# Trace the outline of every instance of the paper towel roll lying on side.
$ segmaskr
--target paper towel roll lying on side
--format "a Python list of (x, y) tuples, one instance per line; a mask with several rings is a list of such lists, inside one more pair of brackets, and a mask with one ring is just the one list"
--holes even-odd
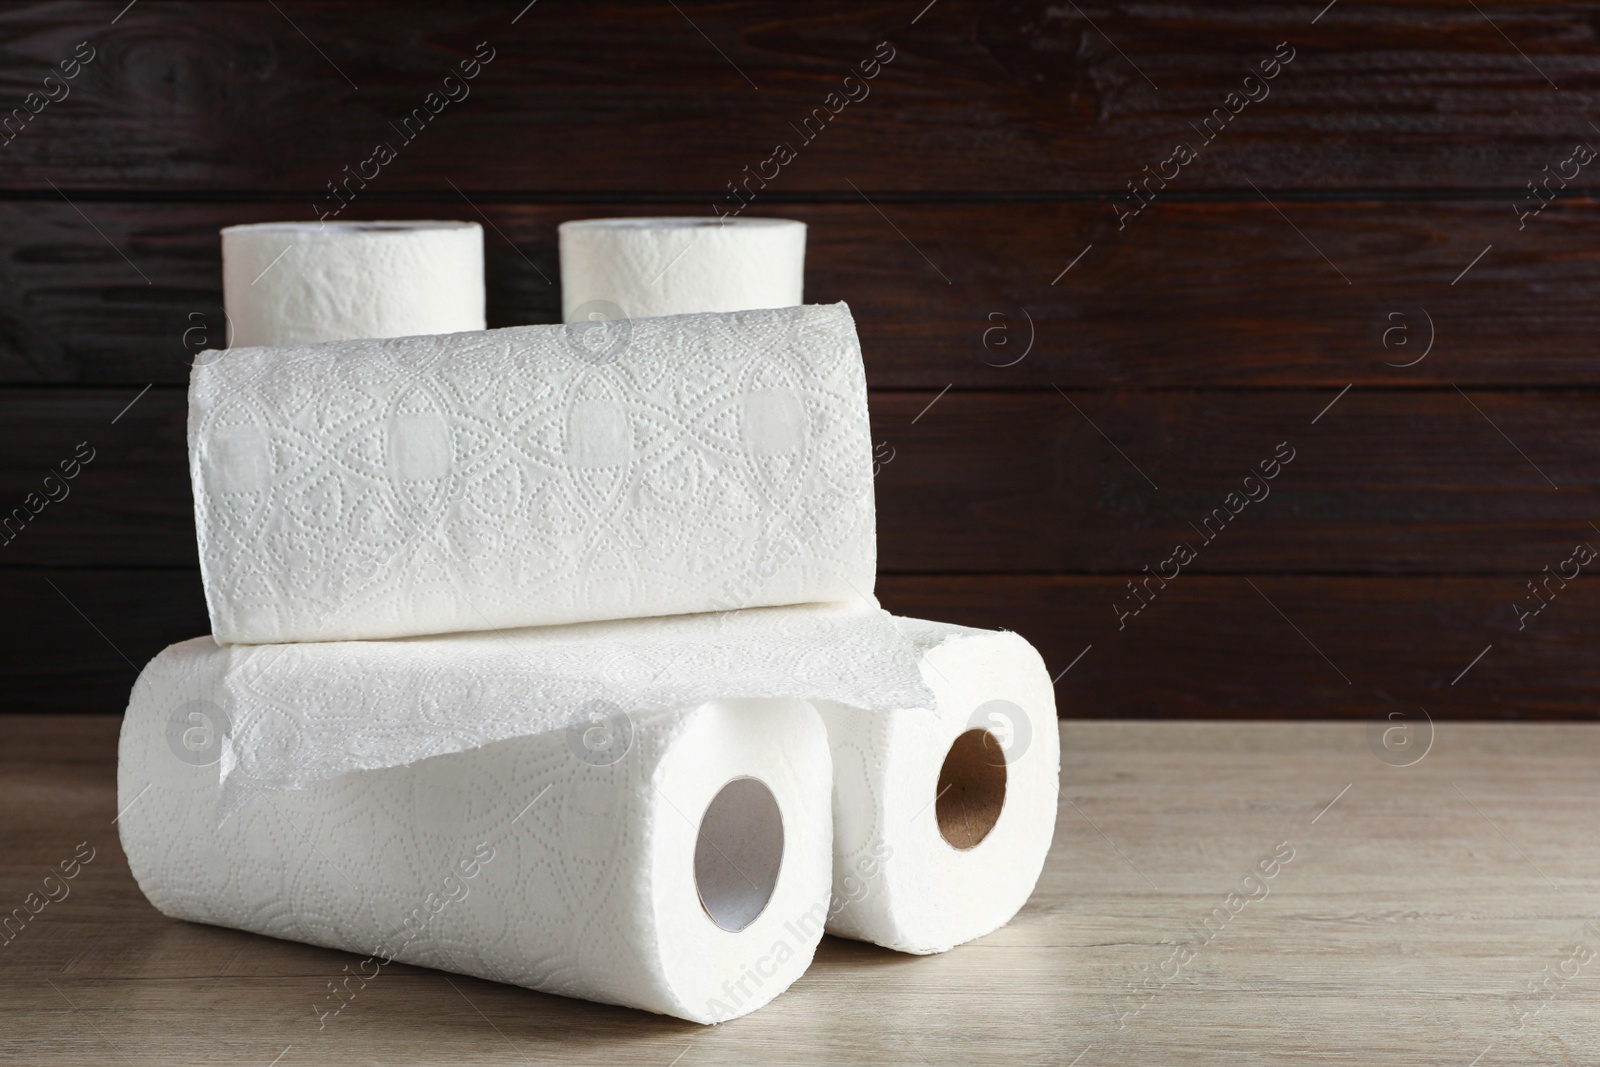
[(379, 981), (390, 959), (712, 1023), (746, 1014), (769, 1001), (803, 973), (822, 934), (819, 903), (828, 899), (832, 868), (828, 747), (822, 724), (810, 706), (792, 701), (721, 702), (524, 737), (388, 769), (353, 772), (289, 794), (258, 794), (219, 825), (218, 759), (225, 725), (214, 698), (236, 652), (204, 638), (174, 646), (153, 660), (136, 683), (120, 737), (118, 797), (121, 840), (139, 887), (163, 914), (346, 950), (367, 956), (308, 985), (311, 1021), (325, 1028), (341, 1013), (361, 1011), (364, 986)]
[(827, 727), (835, 774), (834, 897), (827, 926), (830, 933), (918, 954), (940, 952), (1004, 926), (1027, 901), (1038, 879), (1052, 839), (1057, 808), (1060, 755), (1053, 686), (1039, 654), (1018, 635), (901, 618), (906, 634), (929, 649), (922, 656), (923, 677), (937, 697), (938, 711), (917, 707), (878, 715), (836, 703), (817, 703)]
[(565, 222), (558, 227), (564, 322), (574, 322), (783, 307), (802, 304), (806, 224), (793, 220), (766, 218), (709, 219), (704, 217), (590, 218)]
[(864, 372), (852, 317), (844, 304), (271, 348), (235, 349), (197, 362), (190, 377), (188, 438), (202, 576), (215, 637), (224, 642), (279, 642), (377, 638), (862, 598), (873, 590), (876, 554), (871, 455)]
[(477, 222), (413, 221), (305, 223), (287, 222), (233, 226), (222, 230), (224, 300), (234, 347), (299, 344), (355, 338), (381, 338), (485, 329), (485, 299), (482, 228)]

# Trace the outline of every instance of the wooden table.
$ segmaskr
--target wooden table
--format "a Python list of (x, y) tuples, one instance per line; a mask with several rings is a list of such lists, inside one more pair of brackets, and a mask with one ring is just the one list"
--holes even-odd
[[(1594, 1064), (1600, 1057), (1600, 896), (1600, 729), (1586, 725), (1442, 725), (1426, 758), (1405, 768), (1378, 759), (1362, 723), (1064, 723), (1064, 792), (1054, 850), (1033, 900), (1007, 929), (938, 957), (916, 958), (829, 937), (807, 976), (763, 1012), (712, 1028), (399, 965), (319, 1033), (310, 1008), (349, 955), (165, 918), (144, 902), (129, 874), (113, 827), (115, 718), (0, 716), (0, 909), (10, 911), (84, 840), (96, 851), (63, 900), (49, 905), (0, 952), (0, 1062), (33, 1064), (586, 1063), (696, 1066), (709, 1063), (1158, 1064), (1316, 1063), (1433, 1065)], [(1248, 880), (1264, 858), (1273, 877)]]

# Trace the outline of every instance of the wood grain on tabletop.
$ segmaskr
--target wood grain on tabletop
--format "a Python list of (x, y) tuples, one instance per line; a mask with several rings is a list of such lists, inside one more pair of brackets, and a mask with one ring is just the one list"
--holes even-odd
[[(869, 206), (844, 187), (853, 202), (822, 204), (775, 199), (751, 211), (808, 222), (806, 292), (809, 302), (848, 301), (857, 320), (870, 386), (885, 388), (1027, 389), (1357, 387), (1505, 388), (1600, 385), (1592, 341), (1600, 327), (1600, 221), (1594, 199), (1565, 195), (1519, 232), (1511, 192), (1474, 199), (1290, 200), (1159, 201), (1121, 232), (1108, 202), (897, 202)], [(313, 219), (305, 199), (216, 203), (105, 200), (78, 203), (94, 226), (65, 201), (4, 200), (0, 197), (0, 384), (183, 385), (195, 352), (224, 345), (219, 228), (234, 223)], [(560, 320), (556, 226), (565, 219), (616, 215), (711, 214), (708, 205), (587, 201), (540, 204), (406, 199), (354, 203), (349, 218), (484, 217), (489, 325), (499, 327)]]
[[(109, 716), (0, 717), (0, 901), (8, 910), (84, 840), (96, 858), (0, 952), (0, 1063), (911, 1063), (935, 1064), (1402, 1063), (1418, 1067), (1593, 1062), (1600, 1053), (1591, 961), (1572, 976), (1575, 945), (1600, 946), (1600, 733), (1591, 725), (1439, 724), (1423, 757), (1371, 747), (1363, 724), (1063, 723), (1063, 793), (1055, 840), (1037, 891), (1006, 928), (938, 957), (913, 957), (826, 937), (810, 972), (763, 1011), (715, 1028), (401, 965), (319, 1032), (310, 1007), (354, 956), (162, 917), (141, 897), (124, 861), (112, 823), (117, 720)], [(1194, 956), (1172, 975), (1179, 942)], [(1214, 932), (1204, 942), (1195, 930), (1210, 916)]]
[[(8, 60), (0, 84), (5, 99), (33, 90), (44, 73), (87, 38), (99, 52), (64, 101), (10, 147), (1, 183), (17, 190), (320, 190), (384, 138), (400, 145), (385, 187), (449, 192), (446, 177), (466, 191), (722, 193), (784, 139), (797, 144), (782, 186), (798, 191), (1115, 191), (1169, 155), (1284, 43), (1292, 56), (1182, 178), (1192, 188), (1521, 189), (1540, 167), (1530, 162), (1587, 135), (1584, 114), (1595, 114), (1600, 58), (1594, 49), (1594, 3), (1460, 5), (1437, 0), (1341, 5), (1318, 17), (1325, 3), (1178, 3), (1160, 6), (944, 1), (806, 5), (544, 2), (519, 16), (523, 5), (177, 3), (144, 0), (113, 22), (118, 2), (10, 5), (0, 19)], [(479, 41), (495, 50), (461, 101), (404, 144), (388, 124), (422, 105)], [(890, 40), (895, 57), (807, 144), (794, 128)]]

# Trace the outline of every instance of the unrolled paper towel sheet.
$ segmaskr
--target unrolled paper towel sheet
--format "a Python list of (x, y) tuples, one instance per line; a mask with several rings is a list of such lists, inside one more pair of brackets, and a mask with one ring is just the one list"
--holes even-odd
[(356, 338), (378, 338), (482, 330), (486, 326), (482, 228), (477, 222), (431, 221), (405, 222), (268, 223), (229, 227), (222, 230), (224, 296), (232, 346), (288, 345)]
[(703, 217), (591, 218), (562, 223), (558, 229), (564, 322), (569, 322), (784, 307), (802, 303), (806, 224), (792, 220), (769, 218), (708, 219)]
[(922, 674), (937, 700), (878, 715), (838, 703), (819, 703), (833, 752), (835, 779), (834, 898), (828, 923), (828, 932), (912, 953), (940, 952), (1004, 926), (1026, 902), (1036, 884), (1052, 839), (1057, 808), (1060, 754), (1053, 685), (1038, 653), (1018, 635), (901, 618), (896, 623), (921, 651)]
[(867, 597), (873, 588), (876, 553), (871, 457), (864, 373), (853, 321), (844, 304), (208, 353), (193, 368), (189, 397), (189, 450), (202, 574), (214, 635), (222, 642), (289, 642), (391, 637)]
[[(196, 685), (199, 674), (222, 672), (234, 655), (205, 639), (170, 648), (147, 667), (135, 687), (122, 731), (119, 764), (119, 830), (132, 872), (145, 895), (165, 915), (347, 950), (367, 958), (329, 961), (325, 980), (307, 980), (307, 1030), (333, 1028), (365, 1010), (392, 959), (566, 995), (626, 1005), (706, 1023), (741, 1016), (769, 1001), (804, 972), (823, 929), (815, 904), (828, 898), (831, 867), (828, 748), (820, 720), (808, 705), (790, 701), (724, 702), (524, 737), (401, 766), (346, 774), (282, 796), (256, 795), (220, 822), (218, 774), (222, 725)], [(449, 685), (472, 671), (470, 656), (445, 675), (418, 667), (406, 682), (433, 695), (439, 730), (474, 694)], [(366, 713), (363, 670), (353, 668), (348, 685), (322, 690), (318, 709), (353, 726)], [(360, 653), (344, 645), (355, 668)]]
[(354, 771), (383, 769), (529, 735), (586, 727), (596, 720), (656, 713), (722, 699), (830, 699), (873, 711), (930, 706), (933, 697), (918, 668), (925, 641), (944, 638), (905, 632), (877, 607), (828, 604), (371, 642), (330, 642), (223, 647), (206, 637), (171, 646), (153, 662), (198, 704), (193, 708), (228, 726), (220, 732), (218, 758), (226, 811), (258, 792), (275, 793), (302, 788)]

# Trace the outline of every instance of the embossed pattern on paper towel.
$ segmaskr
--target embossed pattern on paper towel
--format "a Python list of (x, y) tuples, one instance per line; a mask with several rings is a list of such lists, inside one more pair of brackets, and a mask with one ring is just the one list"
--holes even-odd
[(218, 726), (217, 756), (228, 808), (253, 791), (283, 792), (355, 771), (380, 769), (587, 723), (595, 714), (636, 716), (727, 699), (828, 700), (870, 712), (935, 706), (918, 664), (923, 654), (944, 636), (905, 632), (882, 609), (838, 603), (386, 641), (219, 647), (206, 637), (168, 647), (145, 669), (135, 686), (133, 703), (150, 698), (146, 688), (156, 686), (171, 716), (182, 719), (201, 704)]
[(850, 312), (838, 305), (629, 321), (625, 345), (595, 349), (581, 324), (271, 349), (239, 349), (195, 366), (190, 393), (190, 452), (202, 568), (215, 635), (221, 641), (268, 642), (388, 637), (854, 598), (870, 594), (875, 568), (875, 534), (864, 374)]

